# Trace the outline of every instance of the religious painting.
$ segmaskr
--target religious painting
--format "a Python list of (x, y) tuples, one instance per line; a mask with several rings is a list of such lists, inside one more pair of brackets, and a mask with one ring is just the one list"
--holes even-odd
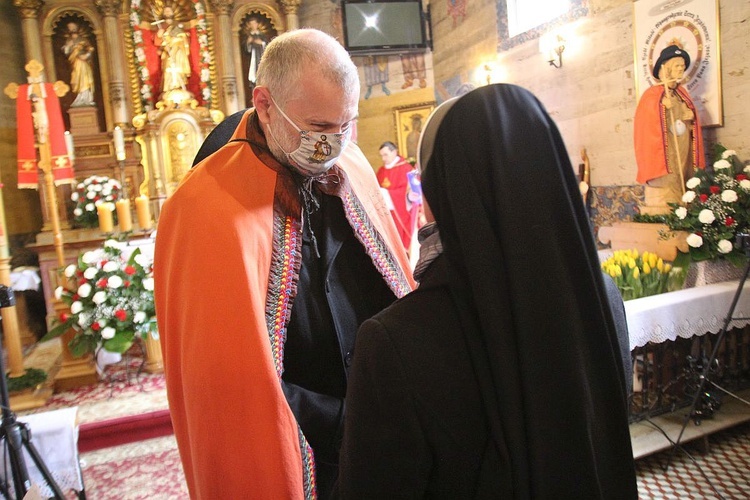
[(134, 58), (136, 86), (138, 92), (137, 111), (154, 109), (159, 101), (172, 105), (178, 105), (182, 102), (194, 100), (201, 106), (210, 107), (215, 91), (211, 76), (213, 58), (209, 50), (209, 37), (205, 6), (203, 0), (174, 0), (169, 3), (159, 0), (132, 0), (129, 19), (132, 29), (132, 51)]
[(242, 69), (242, 73), (245, 77), (243, 86), (245, 85), (246, 106), (252, 106), (252, 90), (256, 84), (257, 71), (259, 62), (268, 43), (279, 34), (273, 26), (270, 17), (258, 11), (250, 11), (242, 20), (240, 26), (240, 36)]
[(636, 90), (638, 98), (651, 86), (659, 83), (652, 73), (655, 63), (664, 49), (674, 44), (689, 55), (689, 64), (685, 70), (685, 79), (683, 84), (689, 93), (697, 112), (702, 126), (721, 126), (723, 122), (721, 83), (718, 0), (695, 1), (689, 0), (637, 0), (634, 4), (634, 55)]
[(415, 161), (417, 156), (417, 148), (421, 131), (429, 116), (434, 108), (434, 102), (399, 107), (394, 110), (394, 114), (396, 129), (397, 143), (399, 154), (411, 162)]
[(92, 25), (80, 12), (69, 11), (61, 14), (55, 21), (53, 30), (52, 41), (56, 77), (70, 86), (70, 91), (60, 98), (60, 102), (66, 129), (70, 129), (69, 116), (67, 112), (70, 108), (96, 108), (100, 123), (104, 123), (104, 111), (102, 95), (102, 86), (99, 68), (99, 59), (97, 49), (97, 42)]

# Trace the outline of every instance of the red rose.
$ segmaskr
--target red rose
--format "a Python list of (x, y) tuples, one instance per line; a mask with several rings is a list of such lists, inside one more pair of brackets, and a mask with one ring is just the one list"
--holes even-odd
[(705, 203), (707, 201), (708, 197), (709, 196), (705, 194), (701, 194), (700, 193), (699, 198), (702, 203)]
[(133, 266), (127, 265), (124, 270), (125, 274), (130, 275), (132, 275), (136, 273), (136, 269)]
[(728, 227), (732, 225), (735, 221), (734, 220), (731, 216), (727, 216), (725, 220), (725, 225)]
[(107, 284), (107, 278), (101, 278), (98, 282), (97, 280), (96, 286), (99, 288), (105, 288)]
[(80, 298), (78, 294), (76, 292), (74, 295), (73, 293), (72, 300), (74, 301), (78, 301)]
[(127, 288), (131, 285), (131, 282), (126, 280), (123, 283), (124, 287)]
[(68, 320), (69, 316), (67, 313), (63, 312), (59, 314), (59, 319), (61, 322), (65, 322)]
[(116, 312), (115, 310), (114, 316), (120, 321), (125, 321), (127, 314), (125, 310), (119, 309)]
[(746, 180), (748, 178), (747, 175), (741, 173), (736, 176), (736, 180), (739, 181)]
[(91, 329), (95, 331), (99, 331), (101, 328), (100, 324), (98, 322), (94, 322), (91, 326)]
[(718, 194), (721, 190), (718, 186), (712, 185), (710, 188), (711, 193), (714, 194)]

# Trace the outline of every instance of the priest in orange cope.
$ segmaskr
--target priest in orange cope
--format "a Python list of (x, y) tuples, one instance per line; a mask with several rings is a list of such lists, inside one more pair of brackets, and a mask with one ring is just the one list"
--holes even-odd
[(357, 328), (362, 322), (411, 290), (414, 284), (406, 255), (380, 192), (373, 169), (351, 138), (353, 120), (357, 117), (360, 85), (356, 67), (342, 46), (330, 36), (317, 30), (303, 29), (283, 33), (268, 44), (260, 62), (252, 99), (256, 107), (231, 116), (211, 132), (198, 154), (204, 159), (191, 169), (161, 209), (154, 259), (155, 299), (171, 417), (190, 495), (198, 499), (328, 499), (338, 473), (338, 455), (345, 411), (344, 398)]
[(379, 153), (384, 164), (377, 172), (377, 178), (381, 187), (387, 190), (391, 203), (388, 204), (402, 242), (407, 250), (410, 246), (416, 220), (414, 216), (417, 206), (408, 200), (409, 188), (408, 174), (415, 169), (411, 164), (398, 154), (398, 149), (394, 143), (387, 141), (380, 146)]

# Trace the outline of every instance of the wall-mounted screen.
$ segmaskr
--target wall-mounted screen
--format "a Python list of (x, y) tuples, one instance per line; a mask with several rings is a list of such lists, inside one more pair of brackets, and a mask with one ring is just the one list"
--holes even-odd
[(407, 52), (411, 50), (424, 49), (428, 47), (425, 29), (425, 21), (421, 0), (389, 1), (350, 1), (344, 0), (343, 7), (344, 45), (351, 54), (368, 54), (394, 52)]

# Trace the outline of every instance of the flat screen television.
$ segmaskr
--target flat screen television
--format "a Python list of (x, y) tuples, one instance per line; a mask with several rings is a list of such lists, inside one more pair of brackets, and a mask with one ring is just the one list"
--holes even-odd
[(423, 50), (428, 47), (424, 14), (421, 0), (370, 1), (356, 0), (343, 0), (344, 47), (353, 55), (404, 52)]

